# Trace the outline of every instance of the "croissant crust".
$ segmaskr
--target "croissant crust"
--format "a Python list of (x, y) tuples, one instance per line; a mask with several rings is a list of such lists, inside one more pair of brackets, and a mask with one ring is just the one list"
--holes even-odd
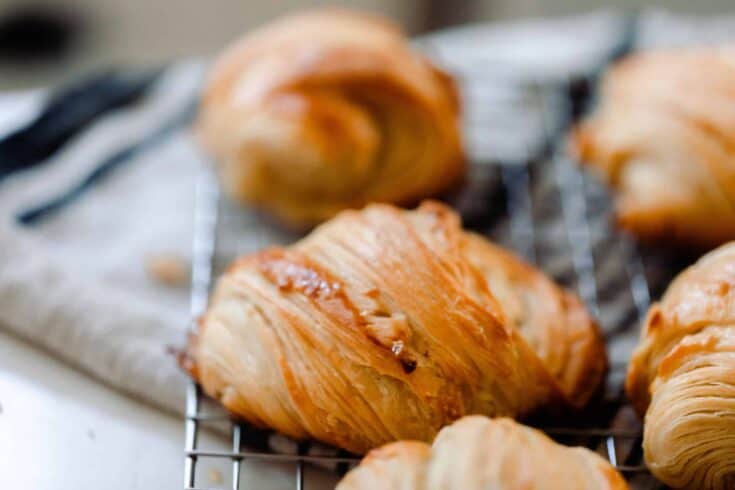
[(422, 442), (408, 441), (395, 442), (370, 452), (358, 467), (349, 472), (337, 486), (337, 490), (481, 490), (489, 489), (506, 490), (524, 489), (531, 490), (626, 490), (628, 486), (620, 474), (598, 455), (584, 448), (560, 446), (537, 430), (523, 426), (509, 419), (490, 419), (480, 416), (468, 416), (441, 430), (432, 446)]
[(618, 222), (647, 241), (666, 239), (667, 243), (685, 247), (711, 248), (735, 238), (735, 87), (735, 46), (717, 48), (694, 48), (647, 52), (630, 57), (615, 66), (604, 78), (600, 106), (592, 116), (575, 130), (572, 136), (572, 145), (582, 162), (596, 169), (615, 191)]
[[(415, 211), (404, 211), (388, 205), (371, 205), (361, 211), (345, 211), (299, 242), (286, 248), (272, 248), (237, 260), (220, 279), (198, 332), (189, 346), (189, 369), (209, 395), (219, 399), (228, 410), (256, 425), (272, 428), (295, 438), (313, 438), (359, 453), (397, 439), (431, 440), (441, 427), (464, 415), (474, 413), (520, 417), (539, 411), (583, 406), (598, 387), (606, 360), (596, 326), (576, 299), (509, 254), (462, 230), (457, 215), (439, 203), (425, 203)], [(502, 303), (518, 302), (507, 314)]]
[(722, 490), (735, 488), (735, 243), (730, 243), (706, 255), (676, 278), (669, 287), (661, 302), (652, 306), (645, 321), (642, 339), (633, 356), (628, 373), (626, 389), (638, 412), (645, 415), (644, 434), (644, 455), (649, 468), (662, 481), (675, 488), (707, 490)]
[(404, 34), (388, 20), (339, 9), (320, 9), (282, 18), (250, 33), (231, 47), (217, 60), (205, 89), (197, 125), (199, 138), (216, 160), (224, 188), (234, 199), (261, 207), (287, 223), (298, 227), (320, 222), (344, 208), (358, 208), (372, 201), (412, 204), (450, 188), (463, 176), (465, 167), (459, 128), (459, 97), (452, 78), (412, 51)]

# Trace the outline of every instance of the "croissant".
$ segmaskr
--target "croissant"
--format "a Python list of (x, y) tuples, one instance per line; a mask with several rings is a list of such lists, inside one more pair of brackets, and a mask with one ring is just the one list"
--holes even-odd
[(577, 408), (583, 408), (600, 387), (607, 370), (607, 358), (602, 337), (598, 327), (576, 295), (558, 286), (541, 272), (502, 248), (473, 233), (464, 233), (464, 244), (465, 256), (470, 263), (485, 279), (492, 293), (501, 305), (508, 323), (519, 331), (557, 381), (564, 392), (568, 403)]
[(617, 196), (616, 209), (619, 223), (646, 241), (665, 240), (680, 247), (711, 248), (735, 238), (735, 98), (735, 48), (701, 47), (638, 54), (623, 61), (612, 69), (603, 82), (600, 105), (595, 114), (572, 133), (572, 145), (581, 161), (595, 168), (614, 189)]
[(681, 274), (672, 282), (660, 303), (653, 305), (647, 315), (641, 341), (631, 361), (626, 384), (629, 397), (640, 414), (645, 416), (643, 447), (646, 463), (655, 476), (672, 487), (702, 490), (722, 490), (735, 488), (735, 241), (711, 252)]
[(372, 201), (408, 204), (445, 191), (462, 177), (465, 169), (459, 126), (459, 97), (452, 78), (412, 51), (402, 31), (386, 19), (344, 10), (326, 9), (287, 16), (251, 33), (229, 48), (215, 64), (205, 88), (197, 125), (200, 140), (217, 161), (223, 187), (235, 200), (253, 204), (270, 212), (285, 223), (299, 227), (320, 222), (345, 208), (358, 208)]
[(411, 441), (395, 442), (370, 452), (359, 466), (349, 472), (337, 486), (335, 490), (490, 490), (554, 490), (627, 490), (628, 486), (620, 474), (596, 453), (581, 447), (567, 447), (557, 444), (539, 431), (519, 424), (508, 418), (490, 419), (480, 416), (467, 416), (440, 431), (432, 446), (423, 442)]
[[(312, 438), (358, 453), (398, 439), (431, 440), (442, 426), (469, 413), (521, 417), (543, 410), (550, 411), (584, 405), (601, 381), (606, 362), (597, 327), (577, 300), (510, 255), (463, 231), (457, 214), (441, 204), (429, 201), (413, 212), (374, 203), (361, 211), (345, 211), (290, 247), (269, 249), (237, 260), (220, 279), (197, 333), (190, 340), (185, 366), (207, 393), (220, 401), (229, 411), (257, 426), (271, 428), (297, 439)], [(487, 285), (498, 290), (500, 299), (519, 303), (509, 308), (513, 315), (510, 319)], [(499, 269), (495, 277), (486, 278), (477, 263), (494, 275), (493, 264)]]

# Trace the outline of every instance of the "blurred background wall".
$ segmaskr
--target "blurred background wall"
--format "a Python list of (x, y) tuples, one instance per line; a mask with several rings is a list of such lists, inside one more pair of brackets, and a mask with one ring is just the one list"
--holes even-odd
[[(151, 64), (171, 59), (217, 52), (222, 46), (248, 29), (289, 10), (328, 3), (361, 8), (389, 15), (404, 25), (410, 33), (419, 33), (451, 25), (474, 22), (577, 13), (603, 8), (637, 8), (656, 5), (642, 0), (451, 0), (346, 0), (339, 2), (326, 2), (311, 0), (0, 0), (0, 89), (22, 88), (56, 83), (97, 68), (122, 64)], [(657, 5), (678, 11), (707, 14), (732, 11), (735, 7), (732, 0), (668, 0)]]

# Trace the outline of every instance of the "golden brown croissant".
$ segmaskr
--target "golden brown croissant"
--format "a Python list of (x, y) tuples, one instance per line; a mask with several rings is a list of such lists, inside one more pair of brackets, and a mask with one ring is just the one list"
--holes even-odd
[(485, 278), (492, 293), (501, 305), (508, 322), (520, 331), (523, 337), (541, 359), (549, 372), (554, 376), (565, 393), (568, 402), (578, 408), (584, 407), (600, 385), (607, 369), (607, 359), (603, 341), (597, 326), (577, 296), (557, 285), (541, 272), (500, 247), (475, 234), (465, 233), (464, 246), (466, 258)]
[(644, 53), (625, 60), (611, 70), (604, 80), (600, 106), (594, 115), (574, 132), (572, 140), (581, 161), (595, 167), (615, 190), (617, 197), (617, 216), (621, 225), (647, 240), (668, 239), (681, 246), (712, 247), (735, 238), (735, 48), (714, 48), (708, 47)]
[[(404, 211), (388, 205), (371, 205), (361, 211), (346, 211), (316, 229), (308, 237), (287, 248), (273, 248), (237, 260), (220, 279), (210, 305), (189, 348), (190, 371), (208, 394), (220, 400), (227, 409), (256, 425), (270, 427), (295, 438), (313, 438), (359, 453), (397, 439), (431, 440), (441, 427), (465, 414), (524, 416), (543, 408), (552, 409), (585, 403), (601, 379), (606, 360), (595, 325), (577, 302), (509, 255), (496, 256), (498, 249), (463, 231), (457, 215), (439, 203), (425, 203), (417, 211)], [(507, 269), (490, 278), (491, 287), (517, 289), (502, 296), (516, 302), (533, 301), (513, 308), (514, 318), (509, 320), (490, 290), (482, 271), (473, 262), (483, 264), (485, 259)], [(558, 318), (542, 319), (532, 308)], [(548, 292), (552, 298), (534, 302)]]
[(655, 476), (672, 487), (702, 490), (722, 490), (735, 488), (735, 243), (730, 243), (706, 255), (676, 278), (669, 287), (661, 302), (652, 306), (645, 322), (642, 340), (631, 361), (626, 388), (630, 398), (641, 415), (645, 413), (644, 436), (644, 450), (646, 462)]
[(337, 486), (336, 490), (548, 490), (626, 490), (628, 486), (620, 474), (596, 453), (581, 447), (567, 447), (557, 444), (539, 431), (519, 424), (510, 419), (490, 419), (480, 416), (467, 416), (440, 431), (432, 446), (422, 442), (410, 441), (395, 442), (370, 452), (358, 467), (349, 472)]
[(198, 126), (200, 138), (217, 160), (224, 188), (237, 200), (250, 202), (275, 214), (283, 221), (293, 225), (313, 224), (332, 216), (341, 209), (360, 207), (372, 201), (409, 204), (444, 191), (464, 174), (464, 161), (460, 138), (458, 95), (452, 79), (411, 50), (401, 30), (386, 19), (342, 10), (326, 9), (288, 16), (251, 33), (227, 50), (215, 65), (204, 94)]

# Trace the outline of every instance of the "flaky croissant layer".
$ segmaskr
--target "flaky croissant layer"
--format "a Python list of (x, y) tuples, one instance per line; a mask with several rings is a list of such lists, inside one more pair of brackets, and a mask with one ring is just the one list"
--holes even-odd
[[(605, 355), (596, 326), (577, 299), (513, 256), (462, 230), (457, 215), (439, 203), (425, 203), (415, 211), (405, 211), (386, 205), (371, 205), (361, 211), (345, 211), (290, 247), (268, 249), (236, 261), (220, 279), (210, 305), (189, 348), (190, 370), (208, 394), (220, 400), (227, 409), (255, 425), (272, 428), (293, 437), (316, 439), (359, 453), (400, 438), (430, 441), (441, 427), (466, 414), (523, 416), (542, 409), (584, 406), (599, 385), (605, 369)], [(512, 318), (506, 313), (501, 302), (514, 302)], [(548, 293), (544, 302), (532, 299)]]
[(509, 419), (490, 419), (479, 416), (468, 416), (441, 430), (432, 446), (422, 442), (408, 441), (395, 442), (370, 452), (358, 467), (349, 472), (337, 486), (337, 490), (549, 490), (626, 490), (628, 486), (620, 474), (598, 455), (584, 448), (559, 445), (537, 430), (523, 426)]
[(642, 340), (632, 359), (627, 381), (627, 391), (638, 411), (645, 414), (644, 435), (645, 459), (650, 469), (658, 478), (674, 488), (706, 490), (723, 490), (735, 488), (735, 243), (730, 243), (708, 254), (676, 278), (659, 304), (652, 306), (645, 323)]
[(618, 222), (645, 240), (666, 240), (668, 245), (693, 246), (708, 249), (735, 238), (735, 45), (724, 47), (704, 47), (646, 52), (632, 56), (619, 63), (605, 76), (599, 109), (575, 130), (571, 141), (581, 161), (595, 168), (615, 190)]
[(200, 140), (216, 159), (224, 187), (233, 198), (259, 206), (291, 225), (312, 225), (332, 216), (341, 209), (360, 207), (370, 202), (412, 203), (445, 190), (465, 173), (459, 126), (459, 102), (452, 79), (411, 50), (403, 33), (387, 19), (336, 9), (321, 9), (284, 17), (250, 33), (227, 50), (215, 64), (204, 94), (198, 125)]

